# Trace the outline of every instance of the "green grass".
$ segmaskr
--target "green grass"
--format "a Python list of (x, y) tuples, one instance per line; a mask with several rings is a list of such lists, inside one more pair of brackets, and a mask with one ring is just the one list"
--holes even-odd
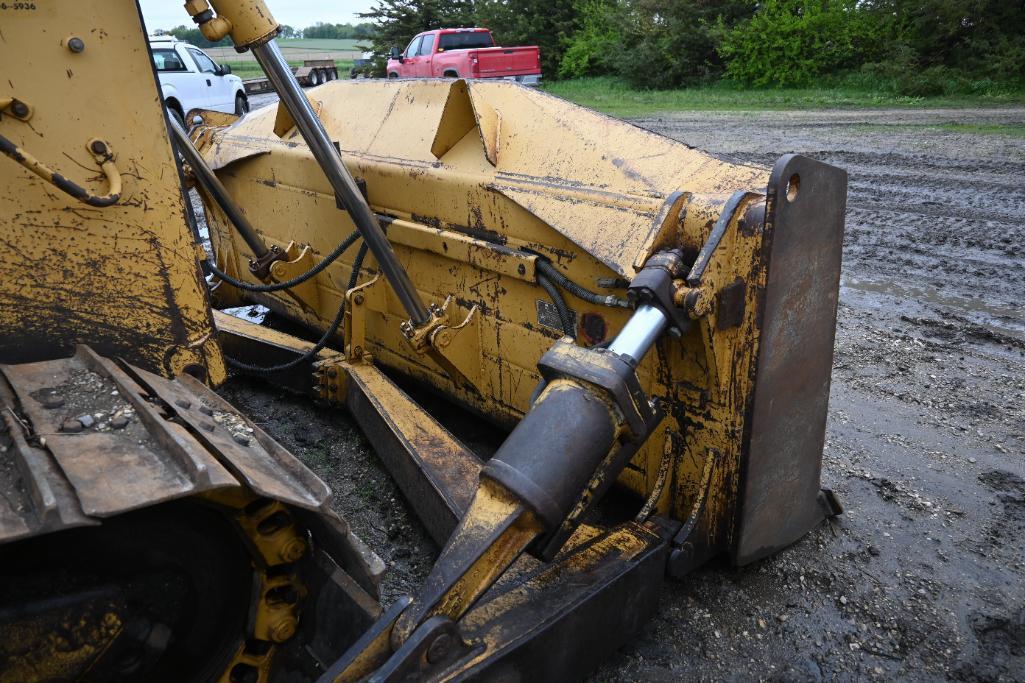
[(596, 77), (546, 83), (545, 91), (574, 102), (615, 116), (632, 117), (661, 112), (688, 110), (769, 110), (866, 107), (963, 107), (994, 105), (1025, 104), (1025, 91), (1010, 91), (981, 95), (947, 95), (928, 97), (910, 97), (846, 86), (809, 88), (746, 89), (729, 84), (718, 84), (674, 90), (635, 90), (623, 81), (608, 77)]
[(279, 39), (277, 42), (280, 48), (298, 48), (308, 50), (357, 50), (356, 45), (370, 42), (369, 40), (349, 39)]
[[(263, 78), (265, 75), (258, 63), (251, 61), (227, 61), (222, 63), (231, 67), (233, 74), (238, 76), (244, 80), (256, 78)], [(353, 65), (353, 60), (335, 60), (339, 78), (349, 78), (349, 72)], [(288, 60), (289, 65), (294, 67), (303, 65), (303, 60)]]

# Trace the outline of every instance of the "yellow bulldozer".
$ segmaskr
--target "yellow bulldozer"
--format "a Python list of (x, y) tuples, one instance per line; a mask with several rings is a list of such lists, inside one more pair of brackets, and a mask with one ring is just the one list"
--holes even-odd
[[(240, 118), (202, 109), (187, 113), (185, 131), (164, 109), (135, 1), (7, 4), (0, 12), (0, 532), (0, 681), (262, 681), (569, 680), (582, 678), (637, 631), (654, 610), (665, 577), (679, 579), (714, 556), (745, 565), (789, 545), (841, 506), (819, 483), (837, 306), (846, 173), (803, 156), (786, 155), (769, 168), (723, 160), (515, 83), (444, 79), (335, 81), (303, 92), (274, 41), (280, 29), (262, 0), (189, 0), (184, 6), (205, 36), (253, 53), (281, 100)], [(442, 551), (418, 593), (382, 606), (377, 595), (385, 563), (349, 530), (323, 481), (214, 390), (231, 368), (349, 411)], [(409, 397), (416, 393), (461, 406), (506, 436), (496, 452), (480, 454), (465, 446), (436, 415)], [(293, 324), (288, 334), (223, 312), (256, 303)], [(202, 200), (212, 253), (204, 247), (188, 195), (194, 189)], [(614, 494), (631, 505), (603, 505)]]

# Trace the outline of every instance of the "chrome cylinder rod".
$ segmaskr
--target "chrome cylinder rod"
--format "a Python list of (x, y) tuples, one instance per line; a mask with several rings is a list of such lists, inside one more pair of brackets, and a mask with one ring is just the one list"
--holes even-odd
[(198, 182), (224, 213), (252, 251), (255, 258), (259, 259), (267, 254), (268, 248), (263, 240), (230, 196), (226, 189), (200, 154), (174, 116), (170, 116), (172, 139), (175, 146), (189, 164)]
[(252, 51), (297, 127), (341, 202), (346, 209), (415, 326), (430, 320), (430, 315), (404, 268), (399, 262), (377, 219), (342, 160), (280, 51), (275, 40), (253, 47)]
[(662, 312), (657, 308), (647, 304), (642, 304), (634, 313), (620, 332), (610, 344), (609, 350), (619, 355), (629, 357), (635, 366), (639, 363), (668, 326), (668, 321)]

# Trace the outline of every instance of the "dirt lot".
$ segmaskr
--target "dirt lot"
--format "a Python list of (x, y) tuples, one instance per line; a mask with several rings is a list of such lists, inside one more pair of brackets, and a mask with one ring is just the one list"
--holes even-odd
[[(665, 584), (659, 611), (642, 635), (604, 663), (595, 680), (755, 680), (890, 679), (1025, 680), (1025, 275), (1025, 138), (948, 126), (952, 123), (1025, 125), (1025, 109), (985, 111), (857, 111), (849, 112), (689, 113), (639, 120), (638, 124), (721, 155), (771, 164), (782, 152), (797, 151), (846, 168), (851, 174), (842, 288), (824, 475), (848, 512), (775, 557), (744, 569), (709, 566), (683, 582)], [(334, 487), (338, 507), (373, 548), (396, 566), (385, 585), (385, 603), (419, 585), (437, 552), (406, 507), (356, 428), (347, 418), (253, 382), (235, 379), (222, 392), (312, 466)]]

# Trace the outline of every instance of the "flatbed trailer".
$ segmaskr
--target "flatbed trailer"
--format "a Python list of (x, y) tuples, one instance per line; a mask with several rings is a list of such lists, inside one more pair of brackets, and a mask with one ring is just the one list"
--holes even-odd
[[(292, 67), (293, 73), (300, 84), (305, 87), (312, 87), (338, 78), (338, 71), (334, 59), (323, 59), (321, 60), (304, 60), (303, 66)], [(247, 94), (255, 94), (273, 91), (273, 89), (267, 78), (245, 79), (244, 86)]]

